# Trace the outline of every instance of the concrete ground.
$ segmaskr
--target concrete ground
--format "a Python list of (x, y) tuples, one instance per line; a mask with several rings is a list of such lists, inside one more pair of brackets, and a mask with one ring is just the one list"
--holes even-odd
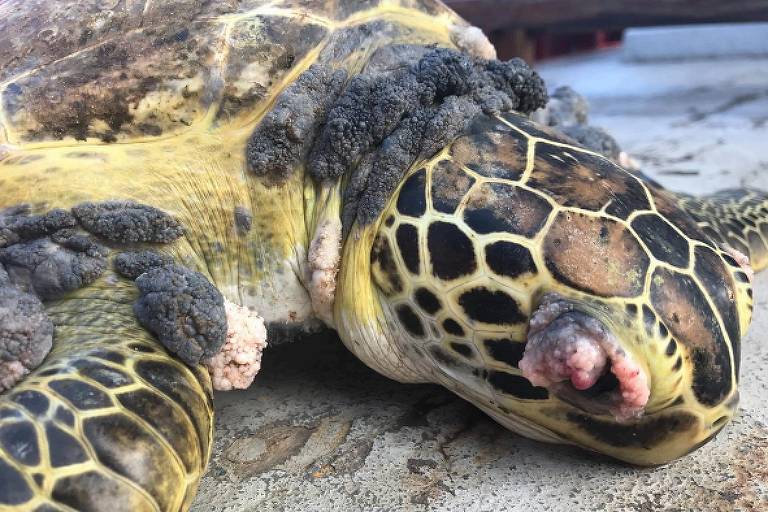
[[(583, 510), (768, 510), (768, 345), (762, 333), (768, 332), (768, 274), (757, 277), (755, 321), (743, 345), (741, 412), (716, 440), (681, 461), (655, 469), (635, 469), (572, 447), (544, 445), (506, 431), (469, 404), (436, 386), (399, 384), (383, 378), (356, 361), (335, 338), (325, 336), (267, 351), (263, 371), (249, 391), (218, 394), (215, 452), (193, 511), (334, 510), (576, 511)], [(549, 85), (569, 84), (587, 95), (593, 106), (592, 122), (609, 130), (642, 165), (642, 169), (673, 189), (699, 193), (740, 184), (768, 188), (768, 60), (710, 61), (637, 65), (624, 63), (615, 51), (548, 64), (540, 68)]]

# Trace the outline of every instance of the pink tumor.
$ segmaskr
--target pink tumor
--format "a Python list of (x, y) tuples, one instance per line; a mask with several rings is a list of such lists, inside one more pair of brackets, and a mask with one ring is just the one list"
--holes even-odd
[[(547, 297), (532, 318), (525, 353), (519, 365), (523, 375), (535, 385), (549, 388), (566, 396), (575, 397), (580, 405), (604, 408), (618, 420), (622, 421), (641, 416), (650, 397), (650, 389), (647, 376), (639, 364), (620, 345), (617, 339), (598, 321), (583, 313), (574, 310), (570, 304), (554, 297)], [(600, 397), (600, 403), (590, 404), (588, 398), (579, 397), (573, 390), (582, 391), (592, 388), (610, 370), (618, 383), (618, 389)], [(570, 390), (564, 384), (570, 384)]]
[(203, 362), (211, 375), (214, 389), (224, 391), (235, 389), (247, 389), (252, 383), (260, 368), (262, 352), (266, 345), (267, 334), (263, 319), (247, 309), (225, 300), (225, 307), (227, 315), (227, 337), (225, 343), (217, 354)]

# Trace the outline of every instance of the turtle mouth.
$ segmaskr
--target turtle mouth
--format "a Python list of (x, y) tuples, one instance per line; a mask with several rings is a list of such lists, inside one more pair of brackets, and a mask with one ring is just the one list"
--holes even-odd
[(525, 353), (520, 365), (523, 375), (535, 385), (547, 388), (561, 400), (589, 413), (599, 415), (611, 415), (618, 421), (628, 421), (642, 415), (648, 402), (650, 390), (646, 373), (605, 326), (595, 318), (574, 308), (573, 304), (556, 296), (548, 295), (531, 318)]

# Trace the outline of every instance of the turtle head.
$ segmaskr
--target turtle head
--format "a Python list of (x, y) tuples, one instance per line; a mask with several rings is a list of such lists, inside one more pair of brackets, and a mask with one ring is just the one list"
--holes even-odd
[[(576, 444), (636, 464), (660, 464), (685, 454), (713, 437), (731, 417), (737, 401), (738, 342), (749, 321), (749, 284), (738, 280), (738, 264), (704, 237), (693, 222), (669, 196), (598, 156), (537, 141), (532, 153), (513, 130), (484, 128), (483, 132), (466, 135), (430, 161), (410, 169), (379, 219), (366, 229), (353, 232), (345, 243), (341, 287), (343, 306), (337, 308), (337, 325), (349, 347), (369, 365), (401, 381), (436, 381), (464, 397), (508, 427), (532, 438)], [(571, 158), (580, 163), (566, 170), (554, 166)], [(350, 311), (357, 310), (357, 323), (348, 322)]]

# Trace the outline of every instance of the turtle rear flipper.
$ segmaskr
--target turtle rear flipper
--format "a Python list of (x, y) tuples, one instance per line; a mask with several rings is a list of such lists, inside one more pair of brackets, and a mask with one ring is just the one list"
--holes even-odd
[(768, 193), (752, 189), (728, 189), (709, 195), (696, 198), (683, 198), (681, 202), (683, 207), (696, 221), (704, 232), (715, 242), (730, 247), (748, 257), (753, 271), (760, 271), (768, 267)]
[(4, 510), (48, 510), (47, 506), (61, 505), (76, 510), (144, 511), (188, 509), (209, 457), (212, 434), (212, 407), (210, 378), (201, 366), (189, 367), (172, 357), (137, 323), (128, 294), (111, 289), (109, 298), (91, 286), (47, 307), (47, 312), (55, 326), (55, 347), (45, 363), (9, 392), (0, 397), (0, 507)]

